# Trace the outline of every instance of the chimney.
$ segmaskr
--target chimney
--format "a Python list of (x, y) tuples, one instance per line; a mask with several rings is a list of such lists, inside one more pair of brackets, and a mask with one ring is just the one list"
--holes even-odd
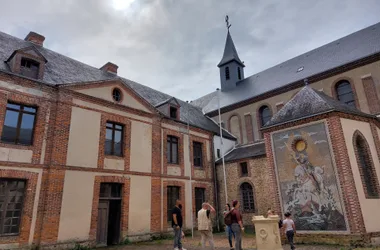
[(117, 75), (117, 71), (118, 67), (116, 64), (109, 62), (108, 61), (105, 65), (100, 68), (102, 70), (106, 72), (112, 73)]
[(43, 46), (43, 43), (45, 39), (45, 37), (37, 33), (31, 31), (25, 38), (25, 39), (23, 40), (28, 41), (40, 46)]

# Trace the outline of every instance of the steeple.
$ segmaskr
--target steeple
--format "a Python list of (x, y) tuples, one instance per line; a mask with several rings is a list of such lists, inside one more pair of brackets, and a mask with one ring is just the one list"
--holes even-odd
[(233, 41), (229, 31), (228, 29), (227, 36), (223, 56), (221, 60), (217, 66), (220, 67), (232, 61), (236, 61), (241, 67), (245, 67), (245, 66), (239, 57)]
[(240, 60), (229, 30), (231, 26), (229, 23), (229, 19), (226, 15), (226, 25), (228, 30), (227, 33), (226, 41), (223, 56), (221, 60), (217, 66), (218, 66), (220, 70), (221, 90), (223, 91), (234, 88), (237, 82), (244, 79), (244, 67), (245, 67), (244, 63)]

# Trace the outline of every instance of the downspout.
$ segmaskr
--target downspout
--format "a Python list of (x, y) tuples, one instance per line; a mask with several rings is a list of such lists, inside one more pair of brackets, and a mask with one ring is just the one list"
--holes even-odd
[(214, 134), (212, 137), (211, 149), (212, 155), (212, 163), (214, 167), (213, 169), (214, 175), (214, 194), (214, 198), (216, 211), (217, 217), (216, 215), (217, 225), (217, 229), (219, 233), (220, 231), (219, 215), (219, 211), (218, 194), (219, 194), (218, 189), (217, 175), (217, 171), (215, 159), (214, 144)]

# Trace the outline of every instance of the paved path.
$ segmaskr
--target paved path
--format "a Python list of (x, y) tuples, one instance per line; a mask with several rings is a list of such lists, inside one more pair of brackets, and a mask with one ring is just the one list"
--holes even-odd
[[(110, 247), (103, 250), (130, 250), (134, 249), (139, 250), (173, 250), (172, 244), (172, 240), (160, 240), (158, 241), (145, 243), (141, 243), (122, 246), (118, 246)], [(314, 246), (299, 245), (296, 250), (349, 250), (350, 248), (331, 246)], [(201, 250), (200, 241), (200, 237), (196, 236), (194, 239), (186, 238), (183, 242), (183, 246), (188, 250)], [(216, 250), (229, 250), (228, 245), (228, 241), (224, 235), (215, 235), (214, 239)], [(253, 235), (246, 235), (243, 240), (243, 246), (244, 250), (255, 250), (255, 240)], [(284, 250), (291, 249), (288, 245), (283, 246)], [(370, 250), (374, 248), (368, 248), (366, 249), (359, 249), (362, 250)]]

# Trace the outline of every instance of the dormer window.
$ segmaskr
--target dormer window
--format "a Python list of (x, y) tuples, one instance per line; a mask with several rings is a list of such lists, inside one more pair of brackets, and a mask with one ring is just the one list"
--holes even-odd
[(170, 118), (177, 119), (178, 119), (178, 109), (176, 107), (170, 106)]
[(37, 62), (33, 60), (25, 58), (22, 58), (21, 61), (20, 70), (20, 74), (25, 76), (37, 79), (38, 78), (40, 63)]

